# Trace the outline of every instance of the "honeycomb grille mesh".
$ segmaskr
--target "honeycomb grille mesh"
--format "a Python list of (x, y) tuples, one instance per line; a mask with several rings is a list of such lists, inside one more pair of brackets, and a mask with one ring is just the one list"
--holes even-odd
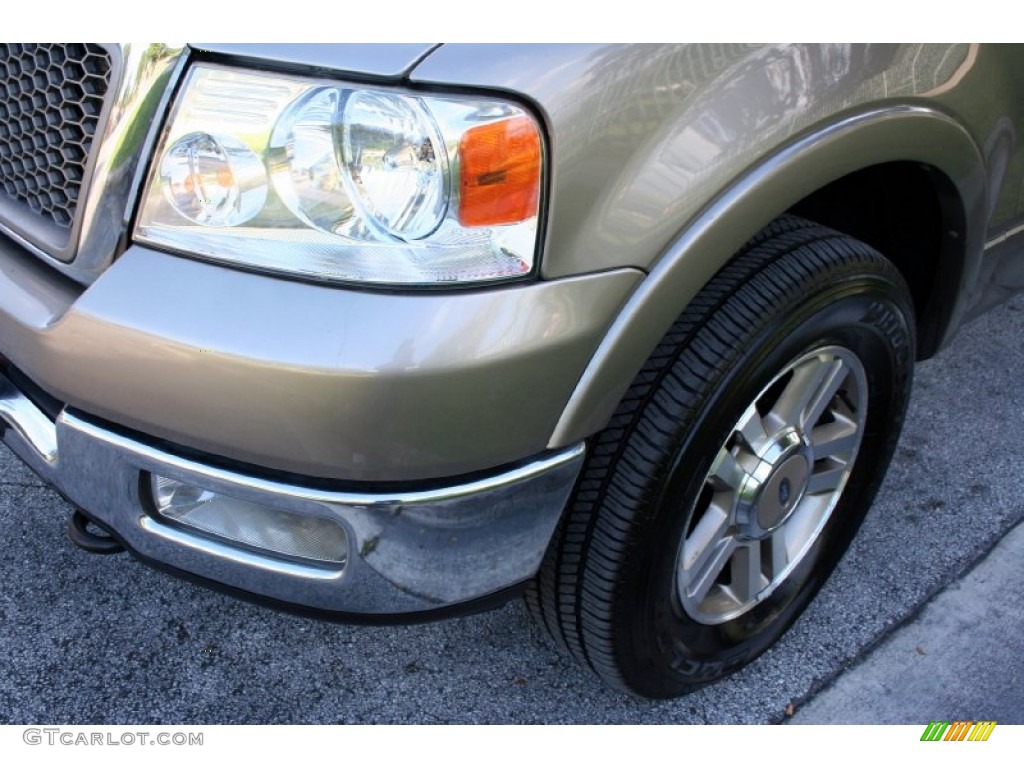
[(111, 77), (111, 57), (101, 46), (89, 44), (22, 44), (0, 43), (0, 191), (8, 197), (25, 203), (38, 215), (49, 219), (62, 228), (71, 226), (93, 139)]

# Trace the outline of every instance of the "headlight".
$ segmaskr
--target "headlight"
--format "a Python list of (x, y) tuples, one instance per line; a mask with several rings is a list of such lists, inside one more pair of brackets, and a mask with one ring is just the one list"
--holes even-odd
[(190, 71), (159, 146), (147, 185), (135, 234), (138, 241), (212, 259), (326, 280), (387, 284), (424, 285), (502, 280), (528, 275), (534, 267), (542, 170), (542, 138), (535, 120), (518, 105), (489, 97), (435, 96), (200, 65)]

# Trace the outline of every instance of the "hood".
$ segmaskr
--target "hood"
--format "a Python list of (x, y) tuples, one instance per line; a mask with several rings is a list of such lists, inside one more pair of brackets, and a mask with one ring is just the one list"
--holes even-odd
[(250, 44), (232, 43), (226, 44), (203, 43), (189, 45), (196, 51), (206, 51), (258, 61), (270, 62), (331, 71), (333, 75), (339, 71), (381, 78), (399, 78), (435, 48), (436, 44), (391, 43), (383, 44), (349, 43), (335, 44)]

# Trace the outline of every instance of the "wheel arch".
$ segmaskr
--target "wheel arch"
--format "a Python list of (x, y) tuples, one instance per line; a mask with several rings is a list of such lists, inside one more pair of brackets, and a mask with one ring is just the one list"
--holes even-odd
[(823, 225), (868, 244), (887, 257), (899, 269), (911, 290), (915, 305), (918, 359), (928, 359), (940, 349), (947, 335), (966, 263), (965, 254), (966, 213), (957, 189), (951, 179), (935, 166), (915, 161), (890, 161), (867, 167), (844, 176), (815, 191), (790, 208), (789, 212)]
[[(988, 213), (987, 182), (982, 154), (968, 131), (952, 116), (931, 107), (914, 104), (896, 104), (849, 114), (798, 138), (738, 178), (680, 231), (618, 314), (578, 382), (549, 441), (549, 447), (563, 446), (602, 430), (640, 368), (684, 307), (753, 235), (784, 212), (796, 211), (813, 219), (832, 209), (827, 203), (851, 190), (876, 189), (875, 169), (891, 169), (903, 184), (892, 189), (914, 190), (925, 184), (932, 190), (935, 216), (917, 210), (913, 224), (920, 232), (938, 224), (942, 231), (932, 235), (933, 252), (920, 254), (906, 243), (891, 257), (907, 278), (918, 302), (918, 322), (922, 356), (929, 356), (943, 346), (967, 312), (966, 299), (978, 276)], [(863, 218), (827, 214), (821, 223), (867, 241), (885, 254), (887, 244), (869, 234)], [(878, 230), (890, 232), (899, 215), (889, 209), (889, 225)]]

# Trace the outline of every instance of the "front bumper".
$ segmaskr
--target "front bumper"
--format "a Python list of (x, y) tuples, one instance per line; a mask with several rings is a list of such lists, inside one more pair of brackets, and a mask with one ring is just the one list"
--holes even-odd
[(360, 290), (292, 281), (131, 247), (86, 290), (69, 283), (0, 237), (0, 353), (49, 393), (73, 409), (195, 451), (277, 471), (347, 483), (411, 483), (484, 472), (542, 453), (580, 376), (616, 312), (640, 278), (631, 270), (478, 290), (405, 293)]
[[(89, 287), (74, 285), (0, 236), (0, 354), (18, 374), (0, 380), (0, 420), (4, 442), (48, 481), (146, 561), (273, 601), (339, 614), (413, 614), (470, 603), (528, 579), (535, 573), (579, 471), (583, 449), (578, 445), (546, 449), (562, 408), (615, 312), (641, 277), (631, 270), (483, 290), (406, 294), (364, 291), (277, 279), (132, 246)], [(152, 473), (255, 504), (336, 521), (349, 537), (346, 563), (332, 568), (264, 553), (165, 522), (148, 508), (143, 473)]]
[[(497, 474), (435, 489), (394, 493), (350, 493), (303, 486), (246, 474), (186, 457), (107, 427), (66, 409), (53, 421), (6, 377), (0, 374), (0, 417), (4, 442), (37, 473), (145, 560), (259, 597), (294, 606), (337, 614), (390, 616), (426, 612), (475, 601), (526, 580), (535, 573), (581, 466), (583, 445), (548, 454)], [(344, 567), (335, 568), (281, 558), (168, 524), (150, 512), (143, 481), (146, 473), (158, 474), (238, 498), (293, 512), (335, 519), (347, 533), (349, 550)]]

